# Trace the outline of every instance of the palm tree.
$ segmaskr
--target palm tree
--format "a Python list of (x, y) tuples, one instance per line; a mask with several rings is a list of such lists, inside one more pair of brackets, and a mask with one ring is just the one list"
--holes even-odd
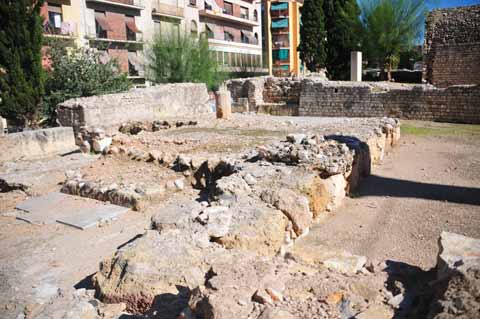
[(387, 70), (387, 77), (390, 82), (391, 78), (391, 69), (399, 62), (399, 54), (403, 51), (410, 49), (421, 36), (423, 30), (426, 8), (424, 0), (363, 0), (360, 4), (362, 13), (361, 18), (364, 29), (363, 40), (363, 46), (368, 58), (375, 61), (379, 64), (383, 71)]

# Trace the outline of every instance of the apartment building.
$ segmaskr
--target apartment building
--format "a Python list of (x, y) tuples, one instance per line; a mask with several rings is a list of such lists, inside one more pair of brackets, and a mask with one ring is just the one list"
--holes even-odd
[(252, 0), (78, 0), (47, 0), (41, 11), (44, 21), (44, 35), (72, 42), (80, 46), (95, 48), (104, 54), (105, 59), (116, 58), (121, 69), (132, 78), (145, 78), (145, 54), (148, 50), (148, 43), (158, 36), (169, 36), (184, 33), (197, 37), (203, 33), (208, 39), (212, 53), (224, 68), (229, 71), (241, 71), (257, 69), (262, 66), (262, 44), (260, 3)]
[(264, 32), (265, 38), (264, 45), (269, 74), (276, 76), (280, 76), (299, 75), (302, 70), (302, 66), (297, 48), (300, 40), (300, 8), (303, 4), (303, 0), (264, 0), (263, 15), (264, 13)]

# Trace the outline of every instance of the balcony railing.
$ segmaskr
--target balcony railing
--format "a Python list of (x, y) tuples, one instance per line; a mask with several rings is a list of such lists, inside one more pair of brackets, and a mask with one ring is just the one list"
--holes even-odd
[(85, 0), (88, 2), (95, 2), (120, 6), (130, 7), (141, 8), (141, 9), (145, 8), (145, 0)]
[(175, 0), (154, 0), (152, 3), (152, 14), (157, 15), (162, 15), (176, 17), (180, 17), (180, 18), (184, 17), (184, 13), (183, 2)]
[(65, 22), (65, 21), (61, 23), (61, 27), (59, 28), (58, 28), (54, 26), (49, 23), (46, 23), (43, 27), (43, 32), (45, 36), (70, 37), (75, 37), (78, 35), (77, 31), (77, 27), (76, 23), (72, 22)]
[[(97, 28), (91, 26), (87, 28), (86, 38), (91, 40), (95, 40), (116, 43), (142, 43), (143, 41), (143, 34), (141, 33), (133, 33), (127, 34), (125, 39), (119, 39), (109, 38), (107, 32), (97, 32)], [(135, 35), (133, 38), (133, 34)]]

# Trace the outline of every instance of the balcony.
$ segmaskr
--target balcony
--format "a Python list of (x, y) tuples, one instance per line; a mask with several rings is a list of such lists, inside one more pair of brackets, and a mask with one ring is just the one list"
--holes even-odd
[(69, 39), (74, 38), (78, 36), (77, 27), (76, 23), (63, 21), (60, 28), (58, 28), (54, 26), (49, 23), (46, 23), (43, 27), (43, 35), (46, 37), (61, 38), (65, 38)]
[(96, 28), (90, 25), (87, 30), (86, 38), (91, 41), (95, 42), (99, 42), (117, 44), (134, 44), (143, 45), (143, 33), (138, 33), (128, 32), (125, 39), (116, 39), (108, 38), (107, 32), (102, 30), (100, 31)]
[(141, 10), (145, 8), (145, 0), (86, 0), (86, 2), (99, 3), (105, 4), (122, 7), (131, 8)]
[(205, 3), (205, 9), (203, 10), (199, 10), (199, 15), (201, 16), (219, 20), (234, 22), (247, 26), (252, 27), (259, 26), (259, 22), (257, 21), (252, 20), (240, 17), (233, 16), (229, 11), (224, 9), (220, 10), (219, 10), (214, 9), (211, 5), (206, 2)]
[(180, 19), (184, 18), (184, 13), (183, 2), (175, 0), (152, 0), (152, 15), (157, 16), (162, 16), (175, 18)]

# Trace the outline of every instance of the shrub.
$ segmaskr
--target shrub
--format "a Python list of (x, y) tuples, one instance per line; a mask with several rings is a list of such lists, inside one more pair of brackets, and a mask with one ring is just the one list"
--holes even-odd
[(171, 36), (163, 37), (157, 36), (154, 40), (149, 50), (147, 68), (149, 72), (149, 77), (153, 82), (160, 83), (174, 83), (185, 82), (206, 83), (208, 88), (212, 90), (216, 89), (225, 78), (224, 74), (220, 73), (218, 64), (209, 49), (208, 40), (202, 35), (198, 39), (187, 34), (177, 36)]
[(46, 84), (46, 95), (44, 99), (44, 110), (50, 124), (55, 123), (56, 117), (55, 111), (56, 105), (66, 100), (73, 98), (120, 92), (127, 90), (132, 86), (126, 74), (120, 72), (116, 60), (102, 61), (102, 55), (92, 49), (64, 47), (60, 42), (52, 42), (49, 46), (49, 56), (51, 63), (51, 69), (48, 73)]

